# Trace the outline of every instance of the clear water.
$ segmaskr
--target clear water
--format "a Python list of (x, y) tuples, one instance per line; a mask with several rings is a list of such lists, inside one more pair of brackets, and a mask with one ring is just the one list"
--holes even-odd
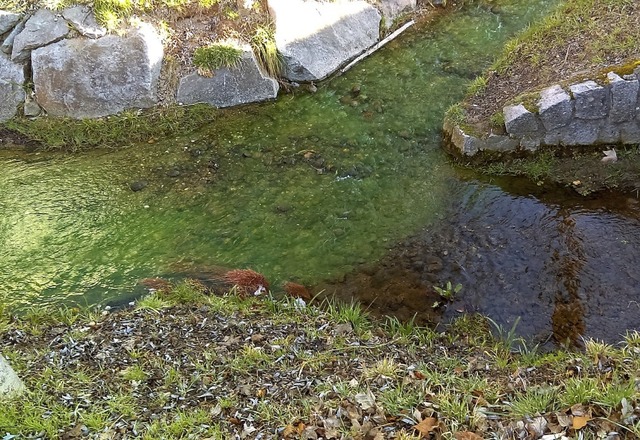
[[(275, 102), (226, 111), (197, 133), (114, 151), (98, 151), (76, 155), (0, 153), (0, 300), (20, 305), (69, 301), (87, 304), (128, 299), (141, 278), (212, 270), (216, 267), (250, 267), (265, 274), (275, 285), (287, 279), (310, 284), (346, 274), (362, 263), (379, 260), (394, 244), (446, 214), (453, 171), (440, 149), (440, 129), (445, 108), (460, 99), (468, 82), (487, 66), (509, 36), (545, 14), (556, 4), (556, 0), (511, 0), (496, 8), (470, 7), (424, 26), (416, 27), (344, 75), (320, 85), (316, 94), (283, 95)], [(141, 192), (132, 192), (128, 184), (141, 178), (150, 184)], [(361, 90), (355, 98), (354, 85)]]

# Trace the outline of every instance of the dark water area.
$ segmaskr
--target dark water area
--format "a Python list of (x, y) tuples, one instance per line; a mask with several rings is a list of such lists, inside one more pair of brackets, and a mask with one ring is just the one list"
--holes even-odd
[[(452, 181), (451, 201), (441, 219), (393, 248), (378, 267), (366, 267), (330, 284), (323, 287), (347, 299), (360, 296), (351, 284), (366, 284), (365, 304), (373, 311), (394, 314), (400, 318), (423, 322), (438, 318), (432, 307), (434, 301), (441, 301), (430, 285), (443, 286), (448, 282), (462, 284), (463, 290), (445, 307), (444, 320), (449, 320), (463, 313), (480, 313), (488, 316), (505, 329), (510, 329), (519, 317), (516, 330), (538, 342), (551, 341), (580, 347), (583, 336), (617, 342), (627, 331), (640, 328), (640, 273), (636, 263), (640, 257), (640, 201), (637, 196), (611, 193), (585, 198), (563, 188), (541, 188), (528, 180), (475, 178), (467, 175)], [(384, 290), (390, 287), (403, 292), (390, 302)]]
[[(486, 180), (454, 168), (441, 148), (441, 121), (448, 106), (460, 100), (468, 83), (485, 69), (510, 36), (553, 10), (557, 0), (506, 0), (472, 6), (414, 28), (343, 75), (318, 85), (315, 95), (300, 90), (271, 102), (215, 113), (211, 123), (196, 132), (115, 150), (74, 154), (0, 152), (0, 301), (18, 307), (52, 304), (124, 304), (146, 292), (140, 280), (150, 278), (213, 277), (229, 268), (251, 268), (267, 276), (276, 295), (289, 280), (348, 299), (353, 298), (382, 313), (429, 322), (467, 312), (481, 312), (507, 327), (520, 316), (519, 332), (538, 338), (576, 341), (581, 334), (615, 341), (626, 329), (638, 328), (639, 209), (635, 198), (613, 194), (587, 200), (561, 190), (549, 190), (514, 179)], [(464, 286), (452, 303), (434, 306), (434, 288), (450, 282)], [(145, 187), (132, 192), (131, 184), (144, 181)]]

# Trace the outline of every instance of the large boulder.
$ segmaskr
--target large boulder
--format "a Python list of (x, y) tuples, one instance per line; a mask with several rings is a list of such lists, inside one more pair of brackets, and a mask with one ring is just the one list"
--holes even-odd
[(278, 91), (278, 84), (276, 80), (265, 75), (258, 66), (256, 59), (249, 45), (244, 44), (242, 58), (237, 66), (230, 68), (221, 68), (214, 71), (212, 76), (208, 77), (195, 73), (186, 76), (181, 79), (177, 93), (177, 102), (184, 104), (207, 103), (216, 107), (221, 108), (276, 98)]
[(24, 102), (25, 94), (23, 87), (25, 78), (24, 73), (24, 66), (20, 64), (12, 62), (6, 55), (0, 53), (0, 95), (2, 98), (0, 101), (0, 122), (4, 122), (10, 119), (16, 114), (18, 106)]
[(26, 22), (23, 30), (14, 38), (11, 59), (18, 62), (23, 62), (28, 60), (28, 56), (31, 50), (61, 40), (68, 34), (70, 30), (66, 21), (60, 16), (46, 9), (40, 9)]
[(25, 387), (23, 383), (6, 361), (2, 355), (0, 355), (0, 400), (4, 397), (10, 397), (19, 394), (25, 390)]
[(362, 0), (353, 1), (343, 0), (332, 2), (325, 2), (297, 0), (268, 0), (269, 8), (275, 23), (275, 38), (277, 47), (284, 59), (284, 69), (283, 76), (293, 81), (313, 81), (325, 78), (345, 63), (377, 42), (379, 36), (380, 14), (373, 6)]
[(156, 90), (163, 54), (161, 38), (150, 25), (143, 25), (124, 36), (109, 35), (95, 40), (81, 38), (65, 40), (33, 51), (32, 56), (33, 80), (37, 101), (48, 114), (55, 116), (79, 118), (92, 118), (115, 114), (129, 108), (149, 108), (157, 103)]

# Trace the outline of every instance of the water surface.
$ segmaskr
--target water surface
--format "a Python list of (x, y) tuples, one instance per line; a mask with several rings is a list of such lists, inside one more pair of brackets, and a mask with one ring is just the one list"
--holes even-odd
[[(640, 244), (637, 205), (625, 197), (587, 202), (562, 192), (546, 193), (535, 187), (518, 187), (516, 181), (490, 183), (453, 169), (440, 149), (442, 117), (447, 107), (462, 98), (466, 85), (488, 65), (510, 35), (552, 10), (558, 0), (515, 0), (470, 7), (413, 29), (344, 75), (320, 84), (315, 95), (298, 91), (272, 102), (221, 112), (198, 132), (112, 151), (97, 151), (77, 155), (0, 153), (0, 299), (18, 305), (69, 302), (85, 304), (128, 301), (137, 292), (135, 287), (142, 278), (212, 272), (222, 267), (249, 267), (264, 273), (276, 288), (286, 279), (317, 286), (327, 283), (366, 299), (369, 287), (391, 285), (377, 301), (387, 313), (429, 313), (434, 309), (423, 297), (431, 283), (461, 282), (466, 288), (446, 314), (479, 310), (506, 324), (522, 315), (521, 331), (541, 335), (551, 332), (573, 338), (579, 333), (610, 337), (638, 324), (636, 317), (637, 274)], [(131, 182), (148, 182), (142, 192), (131, 191)]]

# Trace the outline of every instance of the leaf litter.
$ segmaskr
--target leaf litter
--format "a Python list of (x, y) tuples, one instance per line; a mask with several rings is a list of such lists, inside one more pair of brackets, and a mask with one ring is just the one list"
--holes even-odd
[[(0, 351), (10, 360), (31, 391), (22, 398), (5, 403), (5, 416), (0, 415), (0, 433), (19, 438), (108, 439), (154, 438), (287, 439), (441, 439), (475, 440), (480, 438), (561, 439), (589, 432), (596, 438), (636, 438), (640, 413), (637, 388), (616, 406), (606, 407), (595, 402), (519, 417), (510, 412), (510, 403), (528, 389), (543, 386), (560, 390), (581, 353), (572, 353), (564, 360), (527, 367), (515, 352), (503, 354), (509, 362), (498, 366), (500, 341), (491, 340), (485, 318), (461, 318), (472, 322), (473, 333), (458, 329), (459, 324), (439, 333), (429, 329), (416, 329), (412, 335), (399, 337), (377, 322), (365, 330), (350, 323), (332, 321), (330, 315), (317, 306), (296, 307), (296, 301), (202, 295), (200, 301), (157, 309), (131, 307), (109, 311), (65, 324), (56, 321), (35, 325), (15, 317), (0, 338)], [(611, 371), (586, 356), (580, 360), (580, 375), (612, 381)], [(37, 398), (39, 402), (35, 418), (49, 422), (47, 429), (38, 429), (21, 419), (20, 407)], [(626, 360), (613, 372), (634, 381), (640, 364), (637, 352), (625, 351)], [(472, 337), (487, 329), (484, 343)], [(94, 413), (103, 415), (99, 423), (91, 418)]]

